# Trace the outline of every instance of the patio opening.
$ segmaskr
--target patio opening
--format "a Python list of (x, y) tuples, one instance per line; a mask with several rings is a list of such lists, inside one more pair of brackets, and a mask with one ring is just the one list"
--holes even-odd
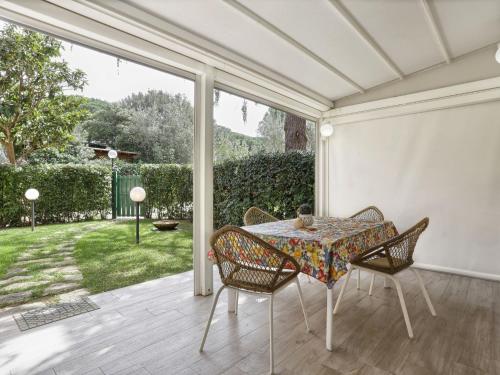
[[(0, 22), (0, 37), (2, 45), (2, 89), (0, 101), (7, 109), (2, 111), (0, 159), (0, 244), (0, 308), (25, 304), (26, 309), (110, 290), (192, 269), (193, 180), (192, 175), (194, 119), (194, 82), (190, 79), (173, 75), (147, 66), (5, 22)], [(146, 197), (139, 205), (131, 200), (130, 193), (135, 186), (144, 189)], [(24, 193), (29, 189), (37, 189), (33, 197)], [(138, 243), (136, 237), (136, 218), (139, 222)]]
[(296, 218), (298, 207), (304, 204), (314, 207), (315, 179), (316, 123), (300, 116), (232, 93), (216, 89), (214, 93), (214, 225), (216, 229), (228, 224), (242, 225), (245, 212), (251, 207), (255, 206), (280, 219)]

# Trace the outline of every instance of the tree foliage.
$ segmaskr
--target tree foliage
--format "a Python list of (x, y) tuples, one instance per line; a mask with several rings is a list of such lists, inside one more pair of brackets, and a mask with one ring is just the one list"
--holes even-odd
[(100, 143), (115, 148), (120, 148), (120, 144), (126, 141), (129, 126), (131, 119), (131, 113), (118, 105), (102, 101), (91, 99), (88, 108), (93, 114), (79, 126), (86, 133), (87, 143)]
[(267, 152), (285, 152), (285, 143), (284, 132), (283, 132), (286, 115), (286, 113), (282, 111), (273, 108), (269, 108), (260, 122), (258, 126), (258, 134), (263, 138), (264, 150)]
[(0, 142), (5, 149), (9, 162), (14, 165), (18, 159), (24, 159), (36, 150), (51, 147), (59, 147), (64, 145), (72, 138), (71, 134), (76, 125), (84, 119), (87, 113), (81, 106), (85, 99), (81, 97), (65, 95), (65, 90), (82, 90), (86, 82), (85, 72), (78, 70), (72, 70), (67, 63), (60, 60), (61, 42), (49, 36), (12, 25), (8, 25), (0, 31), (0, 105)]
[(214, 128), (214, 163), (218, 164), (225, 161), (244, 158), (264, 151), (263, 139), (259, 137), (252, 137), (231, 131), (229, 128), (216, 124)]

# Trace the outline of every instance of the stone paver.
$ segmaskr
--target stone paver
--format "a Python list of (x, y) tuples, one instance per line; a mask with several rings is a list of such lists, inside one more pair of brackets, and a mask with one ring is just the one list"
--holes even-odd
[(33, 279), (33, 276), (27, 275), (25, 276), (15, 276), (2, 280), (0, 280), (0, 287), (14, 283), (26, 281)]
[[(88, 225), (67, 231), (68, 234), (73, 234), (73, 238), (67, 238), (54, 248), (44, 249), (48, 237), (40, 237), (38, 243), (26, 249), (11, 266), (4, 277), (0, 279), (0, 307), (13, 306), (25, 303), (26, 307), (34, 302), (26, 303), (36, 297), (40, 299), (35, 304), (44, 305), (48, 302), (53, 302), (54, 298), (61, 300), (68, 300), (77, 296), (84, 296), (90, 293), (81, 286), (83, 277), (73, 257), (73, 253), (76, 242), (86, 233), (100, 228), (107, 225), (102, 223)], [(36, 279), (31, 275), (27, 275), (34, 266), (36, 271)]]
[(3, 295), (0, 295), (0, 305), (12, 305), (21, 303), (26, 301), (30, 299), (32, 295), (32, 291), (22, 291), (24, 292), (20, 292)]
[(60, 273), (65, 274), (69, 274), (80, 273), (78, 267), (73, 265), (69, 265), (69, 266), (58, 267), (54, 267), (41, 270), (40, 272), (45, 274)]
[(73, 300), (78, 297), (82, 297), (90, 295), (90, 292), (86, 289), (80, 288), (82, 289), (76, 289), (69, 292), (63, 293), (58, 295), (57, 297), (59, 301), (64, 302)]
[(78, 282), (83, 280), (83, 277), (81, 273), (76, 273), (74, 274), (69, 274), (63, 275), (63, 278), (65, 282)]
[(7, 279), (12, 277), (15, 276), (21, 275), (27, 272), (27, 269), (25, 268), (19, 267), (15, 267), (13, 268), (8, 270), (4, 278)]
[(19, 261), (13, 264), (14, 267), (21, 267), (35, 264), (39, 264), (52, 263), (58, 261), (54, 258), (47, 258), (43, 257), (45, 258), (34, 259)]
[(32, 289), (32, 288), (46, 285), (50, 283), (50, 282), (46, 280), (45, 281), (41, 280), (43, 281), (35, 281), (19, 282), (10, 284), (1, 288), (0, 289), (0, 293), (4, 295), (4, 292), (8, 292), (16, 290), (28, 289)]
[(68, 292), (73, 290), (78, 289), (81, 287), (79, 283), (54, 283), (49, 286), (44, 290), (43, 295), (45, 296), (58, 294)]

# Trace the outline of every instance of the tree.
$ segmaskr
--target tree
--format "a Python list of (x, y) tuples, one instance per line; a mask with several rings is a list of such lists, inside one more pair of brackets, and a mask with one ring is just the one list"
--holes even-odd
[(132, 114), (118, 105), (92, 99), (87, 106), (92, 113), (88, 119), (79, 126), (87, 135), (87, 143), (100, 143), (115, 148), (119, 148), (119, 143), (126, 137), (132, 116)]
[(119, 105), (132, 113), (130, 125), (124, 138), (117, 142), (117, 147), (126, 150), (140, 152), (142, 161), (152, 163), (191, 163), (193, 151), (194, 119), (194, 111), (190, 102), (185, 96), (180, 94), (172, 95), (160, 90), (149, 90), (148, 92), (133, 94), (120, 101)]
[(26, 158), (36, 150), (51, 147), (59, 147), (64, 145), (72, 138), (71, 134), (76, 125), (86, 117), (87, 113), (81, 106), (85, 99), (78, 96), (66, 95), (65, 90), (82, 90), (86, 82), (85, 72), (77, 69), (73, 71), (66, 62), (60, 60), (61, 42), (49, 36), (8, 24), (0, 33), (0, 108), (0, 142), (4, 147), (9, 163), (16, 164), (17, 160)]
[(306, 123), (305, 119), (290, 113), (286, 113), (285, 121), (284, 125), (285, 137), (285, 152), (293, 150), (305, 151), (307, 146)]
[(284, 152), (285, 150), (284, 128), (286, 113), (282, 111), (273, 108), (269, 108), (260, 122), (258, 126), (258, 133), (263, 139), (264, 150), (269, 153), (276, 152)]
[(307, 151), (315, 152), (315, 124), (292, 114), (273, 108), (269, 108), (260, 122), (258, 126), (258, 135), (263, 138), (264, 150), (267, 152), (287, 152), (292, 150)]

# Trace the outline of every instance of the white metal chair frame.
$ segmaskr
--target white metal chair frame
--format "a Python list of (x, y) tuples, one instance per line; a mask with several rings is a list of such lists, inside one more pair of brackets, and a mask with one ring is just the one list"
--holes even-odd
[[(408, 334), (410, 338), (414, 337), (413, 331), (409, 317), (400, 282), (396, 277), (371, 269), (354, 265), (352, 265), (348, 272), (344, 283), (341, 288), (341, 290), (333, 311), (334, 316), (338, 311), (339, 307), (347, 285), (351, 276), (352, 271), (356, 269), (362, 269), (363, 271), (372, 272), (372, 277), (369, 292), (370, 297), (372, 295), (374, 279), (375, 275), (379, 275), (384, 277), (384, 287), (386, 287), (386, 279), (388, 278), (394, 282), (400, 303)], [(415, 268), (410, 267), (416, 276), (430, 312), (432, 316), (436, 316), (436, 313), (427, 291), (420, 275)]]
[(303, 300), (302, 290), (297, 276), (272, 293), (257, 292), (225, 285), (222, 285), (217, 292), (214, 299), (209, 317), (202, 341), (198, 351), (203, 352), (205, 344), (215, 309), (217, 305), (220, 294), (226, 288), (233, 289), (236, 291), (235, 306), (235, 315), (237, 315), (238, 307), (238, 298), (239, 292), (261, 295), (269, 295), (269, 323), (270, 345), (270, 374), (274, 374), (274, 344), (273, 340), (274, 332), (273, 313), (274, 297), (276, 294), (284, 289), (293, 282), (296, 284), (301, 307), (304, 317), (306, 328), (306, 332), (310, 332), (310, 328)]
[(300, 272), (300, 265), (293, 257), (277, 249), (268, 243), (241, 228), (228, 225), (215, 232), (211, 237), (210, 241), (223, 285), (217, 292), (214, 299), (209, 318), (199, 350), (203, 351), (206, 340), (216, 306), (221, 292), (227, 287), (235, 292), (235, 314), (237, 314), (238, 306), (238, 296), (239, 292), (269, 296), (270, 361), (270, 373), (274, 374), (274, 344), (273, 340), (274, 332), (273, 312), (274, 296), (291, 283), (295, 282), (306, 326), (307, 333), (310, 330), (298, 276)]
[[(387, 278), (394, 282), (399, 299), (409, 337), (413, 339), (413, 332), (400, 282), (395, 275), (404, 269), (409, 268), (413, 271), (418, 281), (428, 307), (432, 316), (436, 316), (436, 313), (422, 279), (420, 275), (416, 269), (410, 267), (413, 262), (412, 255), (419, 236), (426, 228), (428, 224), (428, 219), (427, 217), (405, 232), (369, 249), (353, 260), (347, 274), (346, 279), (342, 287), (332, 314), (336, 314), (338, 310), (347, 285), (350, 279), (353, 270), (358, 269), (358, 282), (357, 287), (359, 290), (359, 270), (363, 270), (372, 273), (372, 276), (368, 295), (372, 296), (375, 275), (379, 275), (384, 277), (384, 287), (387, 287), (386, 282)], [(367, 266), (362, 265), (363, 259), (368, 260), (379, 258), (386, 258), (390, 268), (382, 272), (374, 268), (369, 262), (363, 263)], [(396, 249), (402, 243), (406, 244), (406, 250), (401, 250), (400, 254), (396, 254), (397, 250), (394, 250), (394, 254), (391, 253), (391, 249)]]

